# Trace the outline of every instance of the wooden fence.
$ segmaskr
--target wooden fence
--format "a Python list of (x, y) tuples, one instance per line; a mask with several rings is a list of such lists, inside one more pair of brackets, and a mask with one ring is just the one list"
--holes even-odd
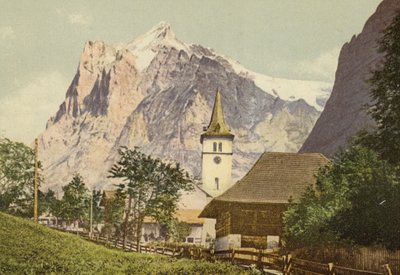
[(347, 248), (343, 247), (317, 247), (305, 249), (301, 249), (291, 252), (295, 258), (301, 258), (311, 260), (315, 260), (327, 262), (334, 262), (338, 265), (343, 266), (350, 266), (356, 269), (369, 270), (379, 272), (384, 264), (388, 264), (392, 269), (393, 274), (400, 274), (400, 251), (392, 251), (379, 247), (351, 247)]
[(336, 265), (333, 263), (324, 263), (297, 258), (293, 258), (291, 254), (281, 256), (268, 250), (261, 250), (253, 249), (253, 251), (240, 249), (236, 249), (234, 250), (228, 250), (215, 252), (215, 258), (219, 260), (230, 261), (231, 263), (245, 265), (256, 265), (259, 269), (268, 270), (275, 270), (280, 271), (284, 274), (309, 275), (307, 274), (316, 275), (332, 274), (341, 275), (379, 275), (377, 274), (392, 275), (397, 273), (392, 273), (389, 265), (387, 264), (381, 266), (381, 271), (377, 272), (375, 271), (358, 269)]
[[(284, 255), (280, 255), (269, 249), (251, 249), (247, 248), (226, 250), (213, 252), (208, 249), (194, 246), (178, 246), (174, 247), (162, 246), (156, 246), (140, 244), (138, 248), (135, 242), (127, 241), (124, 251), (131, 251), (145, 253), (154, 253), (162, 255), (180, 258), (189, 258), (194, 260), (223, 261), (229, 262), (233, 264), (244, 266), (254, 266), (261, 270), (272, 270), (281, 272), (285, 275), (381, 275), (395, 275), (400, 273), (393, 272), (389, 264), (382, 264), (379, 271), (375, 271), (359, 269), (337, 265), (333, 262), (329, 263), (324, 263), (302, 259), (294, 257), (290, 254)], [(71, 233), (77, 234), (84, 238), (94, 242), (119, 249), (123, 249), (123, 241), (120, 239), (108, 238), (100, 236), (95, 236), (89, 237), (89, 233), (67, 231)]]

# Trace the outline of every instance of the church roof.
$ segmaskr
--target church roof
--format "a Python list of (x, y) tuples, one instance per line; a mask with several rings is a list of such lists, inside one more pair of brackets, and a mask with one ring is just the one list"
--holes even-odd
[(225, 121), (222, 107), (221, 100), (220, 92), (221, 91), (217, 90), (214, 103), (211, 119), (206, 131), (206, 132), (201, 135), (201, 140), (206, 136), (225, 136), (233, 139), (234, 136), (230, 131)]
[(208, 204), (199, 216), (208, 218), (215, 217), (219, 205), (230, 202), (259, 204), (274, 203), (282, 204), (287, 203), (290, 198), (295, 200), (300, 198), (306, 188), (316, 182), (316, 174), (321, 166), (329, 165), (329, 160), (321, 154), (317, 153), (289, 153), (265, 152), (258, 160), (248, 173), (242, 179), (221, 195), (215, 198)]

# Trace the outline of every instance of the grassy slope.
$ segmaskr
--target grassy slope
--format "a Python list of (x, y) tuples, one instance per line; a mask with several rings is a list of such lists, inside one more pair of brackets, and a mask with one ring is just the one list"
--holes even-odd
[(40, 225), (36, 225), (29, 221), (7, 215), (0, 212), (0, 274), (31, 274), (40, 273), (95, 274), (119, 274), (123, 273), (136, 274), (239, 274), (245, 272), (237, 267), (221, 263), (214, 263), (186, 260), (178, 260), (157, 255), (131, 253), (113, 250), (88, 242), (70, 234), (55, 231)]

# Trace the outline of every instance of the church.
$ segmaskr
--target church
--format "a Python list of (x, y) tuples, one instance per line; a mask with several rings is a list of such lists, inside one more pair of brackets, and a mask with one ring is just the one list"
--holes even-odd
[[(201, 188), (209, 195), (207, 202), (210, 202), (212, 198), (214, 198), (222, 194), (232, 186), (232, 166), (233, 144), (234, 135), (230, 131), (225, 121), (222, 108), (221, 97), (219, 90), (217, 90), (210, 122), (204, 133), (200, 136), (200, 141), (202, 145), (202, 184)], [(216, 227), (216, 220), (205, 217), (202, 232), (202, 244), (207, 245), (210, 240), (215, 240), (216, 236), (215, 225)], [(206, 205), (201, 208), (203, 209)]]
[(205, 207), (198, 217), (206, 219), (204, 223), (215, 238), (215, 250), (224, 250), (241, 247), (266, 248), (280, 247), (283, 228), (282, 219), (283, 212), (287, 209), (289, 200), (298, 200), (309, 185), (315, 184), (316, 180), (315, 176), (319, 169), (328, 164), (329, 160), (319, 153), (308, 153), (304, 154), (294, 153), (265, 152), (243, 178), (233, 185), (231, 180), (233, 144), (234, 135), (230, 132), (223, 115), (220, 94), (217, 90), (211, 121), (205, 132), (201, 135), (202, 151), (202, 165), (203, 189), (214, 198)]
[(234, 136), (230, 131), (225, 121), (222, 108), (220, 92), (217, 90), (210, 123), (205, 132), (201, 135), (200, 140), (202, 147), (202, 177), (203, 189), (213, 197), (215, 197), (221, 194), (229, 188), (232, 184), (232, 180), (231, 176), (232, 172), (232, 165), (233, 143)]

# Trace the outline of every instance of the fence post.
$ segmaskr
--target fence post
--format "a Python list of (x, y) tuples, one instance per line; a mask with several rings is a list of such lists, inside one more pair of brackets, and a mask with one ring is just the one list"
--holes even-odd
[(235, 249), (232, 249), (231, 258), (231, 263), (233, 264), (234, 263), (235, 255)]
[(188, 250), (190, 257), (190, 259), (193, 259), (193, 253), (191, 248), (189, 246)]
[(384, 274), (388, 275), (392, 275), (393, 274), (389, 265), (390, 264), (385, 264), (382, 266), (384, 270)]
[(284, 264), (283, 270), (283, 274), (286, 275), (290, 274), (292, 266), (292, 258), (291, 254), (287, 254), (289, 255), (283, 256)]
[(329, 275), (335, 275), (334, 268), (334, 263), (328, 263), (328, 269)]
[(262, 249), (259, 249), (258, 253), (257, 262), (257, 267), (261, 270), (263, 270), (262, 255)]
[(287, 264), (287, 256), (285, 255), (283, 255), (282, 258), (283, 263), (282, 268), (282, 272), (284, 275), (286, 274)]

